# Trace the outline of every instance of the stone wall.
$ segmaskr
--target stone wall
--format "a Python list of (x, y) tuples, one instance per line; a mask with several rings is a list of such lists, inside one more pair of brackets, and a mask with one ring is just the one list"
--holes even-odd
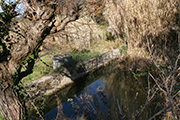
[(115, 49), (110, 51), (109, 51), (100, 55), (94, 57), (83, 62), (78, 64), (79, 65), (80, 65), (84, 66), (85, 70), (85, 71), (89, 72), (90, 71), (98, 68), (105, 65), (112, 60), (119, 57), (120, 54), (119, 49)]
[(26, 90), (28, 94), (31, 98), (36, 98), (43, 95), (51, 95), (61, 89), (71, 84), (80, 77), (86, 74), (91, 71), (95, 70), (101, 67), (106, 65), (111, 61), (115, 59), (120, 57), (120, 54), (119, 49), (114, 49), (110, 51), (100, 55), (94, 57), (85, 61), (79, 63), (75, 65), (70, 64), (69, 66), (62, 68), (58, 71), (50, 75), (45, 76), (41, 78), (26, 85), (25, 86)]

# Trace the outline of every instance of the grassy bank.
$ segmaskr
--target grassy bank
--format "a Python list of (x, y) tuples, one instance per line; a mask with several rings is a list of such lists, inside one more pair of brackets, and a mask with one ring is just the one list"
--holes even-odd
[[(33, 72), (33, 73), (29, 75), (24, 78), (23, 78), (22, 82), (24, 85), (28, 83), (38, 79), (46, 75), (50, 74), (54, 72), (52, 64), (52, 57), (51, 53), (48, 54), (42, 57), (39, 58), (41, 59), (37, 59), (37, 60), (34, 67)], [(99, 52), (93, 52), (87, 51), (83, 53), (75, 53), (73, 52), (68, 54), (71, 54), (74, 61), (76, 61), (76, 62), (85, 60), (100, 54)]]
[(99, 42), (93, 45), (91, 49), (85, 50), (87, 49), (81, 49), (65, 50), (54, 49), (48, 50), (44, 50), (41, 52), (40, 53), (40, 59), (37, 59), (35, 65), (33, 69), (33, 73), (29, 75), (22, 79), (22, 84), (24, 85), (40, 78), (44, 76), (52, 73), (56, 71), (53, 70), (52, 61), (52, 56), (58, 54), (68, 54), (72, 55), (73, 61), (77, 62), (89, 59), (90, 58), (98, 55), (108, 51), (114, 48), (117, 48), (117, 43), (118, 45), (120, 44), (112, 41), (99, 41)]

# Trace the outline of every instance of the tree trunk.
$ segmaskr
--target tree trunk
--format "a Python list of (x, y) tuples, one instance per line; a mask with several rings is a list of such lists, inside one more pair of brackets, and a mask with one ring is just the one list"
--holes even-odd
[(0, 102), (0, 108), (3, 118), (10, 120), (18, 120), (23, 117), (20, 116), (20, 113), (22, 110), (23, 109), (22, 106), (21, 106), (19, 101), (20, 101), (17, 94), (14, 92), (12, 86), (11, 86), (7, 83), (6, 82), (2, 82), (0, 85), (0, 95), (1, 93)]
[[(79, 11), (81, 10), (80, 6), (78, 6), (82, 4), (78, 4), (74, 7), (73, 8), (71, 12), (67, 14), (67, 17), (60, 21), (56, 21), (55, 18), (56, 3), (52, 2), (47, 3), (47, 4), (41, 1), (35, 0), (31, 1), (27, 0), (24, 1), (25, 7), (25, 11), (24, 16), (30, 20), (32, 21), (33, 25), (28, 31), (24, 32), (25, 31), (19, 32), (16, 30), (13, 30), (12, 26), (12, 31), (15, 31), (20, 35), (21, 35), (21, 39), (14, 43), (13, 40), (9, 40), (14, 44), (12, 45), (11, 46), (11, 51), (8, 55), (4, 53), (1, 53), (0, 60), (0, 96), (1, 94), (0, 101), (0, 110), (2, 114), (3, 117), (8, 120), (13, 120), (26, 119), (26, 114), (22, 114), (27, 112), (26, 111), (23, 96), (20, 96), (19, 92), (20, 88), (19, 89), (18, 84), (22, 78), (32, 73), (32, 71), (34, 64), (34, 58), (29, 57), (37, 52), (43, 41), (48, 35), (65, 29), (65, 27), (69, 22), (77, 20), (79, 16)], [(21, 69), (23, 65), (22, 63), (24, 62), (26, 61), (25, 71)], [(7, 45), (5, 43), (4, 45), (6, 49), (8, 46), (8, 42)], [(13, 90), (17, 87), (18, 87), (17, 92)], [(2, 59), (3, 57), (7, 59)], [(17, 28), (15, 26), (14, 29), (15, 29)]]

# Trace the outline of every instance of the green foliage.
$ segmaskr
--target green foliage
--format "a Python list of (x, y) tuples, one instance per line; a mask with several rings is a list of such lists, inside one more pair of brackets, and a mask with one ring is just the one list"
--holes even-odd
[(1, 110), (0, 112), (0, 120), (6, 120), (6, 119), (2, 117)]
[(33, 115), (33, 117), (35, 117), (43, 119), (42, 115), (43, 115), (44, 106), (45, 106), (46, 99), (43, 99), (39, 101), (38, 99), (35, 103), (30, 100), (29, 102), (30, 102), (27, 106), (28, 113), (27, 111), (28, 115), (28, 118), (27, 116), (28, 120), (31, 120)]
[(13, 73), (14, 76), (18, 74), (18, 72), (16, 71), (14, 72)]
[(115, 39), (113, 35), (111, 35), (113, 34), (109, 32), (107, 33), (106, 34), (106, 40), (109, 41), (114, 41)]
[(96, 4), (95, 6), (94, 4), (94, 8), (96, 9), (94, 16), (94, 18), (97, 24), (102, 25), (107, 27), (109, 25), (107, 20), (105, 18), (103, 14), (103, 13), (105, 6), (103, 2), (103, 0), (98, 0)]
[(45, 110), (44, 109), (46, 105), (46, 99), (45, 98), (41, 100), (43, 101), (39, 102), (41, 103), (37, 105), (40, 105), (37, 107), (41, 110)]
[(140, 77), (144, 77), (143, 76), (147, 75), (147, 72), (136, 73), (132, 71), (134, 70), (131, 69), (130, 70), (136, 80), (137, 79)]
[(109, 25), (107, 20), (105, 20), (104, 15), (101, 13), (99, 13), (96, 17), (95, 15), (95, 19), (97, 23), (97, 24), (105, 26), (108, 26)]
[(120, 50), (120, 54), (128, 55), (127, 54), (127, 46), (123, 46), (125, 45), (121, 46)]
[(16, 14), (15, 10), (13, 13), (13, 9), (9, 7), (9, 6), (4, 3), (2, 6), (3, 10), (4, 11), (0, 13), (0, 56), (2, 56), (0, 60), (0, 61), (9, 60), (7, 59), (8, 57), (11, 53), (10, 49), (8, 48), (7, 47), (5, 43), (5, 42), (9, 40), (4, 38), (8, 35), (9, 35), (9, 32), (10, 24), (12, 20), (12, 17), (13, 19), (16, 15)]
[(19, 91), (20, 89), (20, 87), (18, 86), (14, 86), (14, 91)]
[(13, 91), (19, 93), (19, 96), (22, 97), (23, 97), (25, 93), (23, 91), (24, 88), (22, 84), (17, 84), (17, 81), (15, 81), (12, 83), (13, 89)]

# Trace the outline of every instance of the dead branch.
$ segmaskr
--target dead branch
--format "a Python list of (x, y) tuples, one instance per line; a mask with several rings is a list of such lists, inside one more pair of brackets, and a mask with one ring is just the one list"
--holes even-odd
[(150, 53), (150, 57), (151, 56), (153, 61), (155, 65), (161, 72), (162, 73), (166, 75), (166, 73), (162, 70), (161, 70), (154, 60), (154, 58), (151, 51), (148, 38), (146, 35), (147, 45), (148, 43), (148, 49)]
[(155, 119), (154, 118), (159, 115), (171, 106), (168, 106), (164, 108), (154, 115), (153, 115), (149, 120)]

